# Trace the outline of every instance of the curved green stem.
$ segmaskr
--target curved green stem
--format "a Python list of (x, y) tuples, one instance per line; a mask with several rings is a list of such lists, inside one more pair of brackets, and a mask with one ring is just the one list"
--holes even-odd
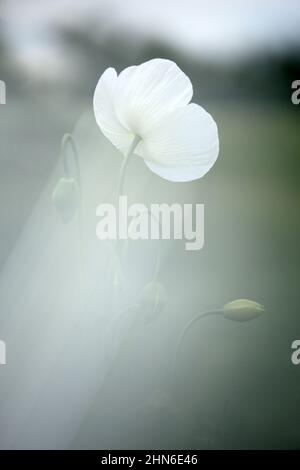
[[(156, 282), (158, 278), (160, 270), (161, 264), (161, 243), (159, 240), (158, 247), (158, 255), (156, 260), (156, 264), (153, 278), (153, 282)], [(154, 216), (150, 210), (150, 214), (153, 219), (158, 223), (159, 227), (160, 230), (161, 228), (159, 220), (157, 221)]]
[[(70, 155), (72, 156), (73, 162), (75, 169), (75, 177), (78, 185), (79, 191), (78, 223), (79, 241), (80, 282), (81, 302), (83, 309), (83, 298), (82, 289), (83, 287), (84, 269), (83, 238), (82, 227), (82, 193), (81, 176), (79, 158), (76, 143), (73, 136), (69, 133), (65, 133), (63, 137), (61, 143), (61, 153), (63, 160), (64, 172), (66, 177), (70, 178), (72, 174), (72, 165), (70, 161)], [(71, 154), (67, 150), (68, 144), (73, 152)]]
[(120, 195), (122, 195), (124, 190), (124, 181), (127, 167), (131, 157), (134, 151), (141, 139), (139, 136), (135, 135), (129, 148), (127, 153), (124, 158), (122, 163), (119, 175), (119, 180), (118, 182), (116, 195), (117, 197), (117, 202)]
[(223, 311), (221, 310), (211, 310), (206, 312), (202, 312), (193, 317), (185, 326), (181, 332), (178, 339), (176, 346), (175, 351), (172, 368), (172, 371), (173, 383), (175, 382), (177, 361), (183, 341), (191, 327), (200, 320), (208, 316), (217, 315), (223, 315)]
[[(161, 245), (159, 242), (158, 247), (158, 254), (156, 260), (155, 268), (154, 269), (154, 273), (152, 281), (153, 282), (157, 281), (160, 270), (161, 262)], [(140, 212), (140, 214), (145, 213), (147, 213), (159, 226), (159, 230), (161, 230), (161, 227), (160, 222), (152, 213), (148, 208), (146, 211)], [(126, 256), (126, 250), (128, 243), (127, 239), (123, 250), (121, 254), (121, 256)]]
[[(108, 339), (111, 343), (112, 348), (116, 345), (117, 329), (118, 325), (120, 321), (127, 317), (127, 318), (132, 316), (132, 313), (135, 313), (137, 309), (137, 306), (133, 305), (130, 306), (116, 313), (111, 319), (107, 326), (107, 331), (106, 335)], [(132, 325), (136, 322), (132, 321)], [(116, 351), (118, 352), (120, 348)]]
[[(126, 172), (130, 158), (133, 155), (134, 151), (141, 139), (138, 135), (135, 135), (128, 149), (127, 153), (124, 158), (120, 169), (119, 178), (117, 185), (116, 196), (116, 204), (118, 205), (120, 196), (123, 195), (124, 187), (124, 183)], [(120, 266), (122, 265), (121, 258), (121, 253), (118, 253), (118, 241), (116, 238), (115, 249), (115, 256), (118, 257)], [(113, 278), (112, 293), (112, 310), (114, 310), (114, 306), (115, 292), (116, 291), (114, 279)], [(113, 277), (115, 278), (116, 274), (115, 270), (113, 270)]]

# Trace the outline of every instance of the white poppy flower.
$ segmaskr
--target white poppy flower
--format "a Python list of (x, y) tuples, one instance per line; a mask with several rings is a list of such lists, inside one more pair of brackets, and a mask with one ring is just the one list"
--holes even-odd
[(218, 132), (216, 124), (211, 115), (198, 105), (190, 102), (193, 92), (192, 84), (189, 79), (174, 62), (164, 59), (154, 59), (137, 66), (132, 66), (124, 69), (118, 76), (114, 68), (107, 68), (100, 78), (94, 94), (94, 110), (97, 123), (105, 136), (126, 156), (134, 139), (137, 144), (134, 150), (135, 154), (143, 158), (148, 167), (155, 173), (168, 180), (175, 181), (189, 181), (197, 179), (206, 174), (213, 165), (218, 157), (219, 147)]

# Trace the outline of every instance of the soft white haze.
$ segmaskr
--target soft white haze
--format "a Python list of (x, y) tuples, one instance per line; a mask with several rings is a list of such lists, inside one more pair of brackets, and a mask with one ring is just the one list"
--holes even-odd
[(45, 46), (55, 48), (55, 36), (50, 32), (53, 26), (64, 24), (77, 24), (84, 29), (87, 20), (92, 20), (95, 25), (99, 21), (99, 35), (114, 34), (124, 31), (131, 35), (137, 35), (144, 38), (151, 38), (163, 40), (190, 52), (213, 60), (241, 58), (247, 53), (265, 50), (279, 50), (299, 43), (300, 5), (298, 0), (246, 0), (242, 2), (237, 0), (212, 0), (208, 2), (201, 0), (154, 0), (147, 2), (136, 0), (85, 0), (59, 0), (47, 1), (29, 0), (25, 2), (12, 0), (4, 2), (1, 15), (13, 44), (33, 61), (42, 56), (41, 49), (45, 52)]

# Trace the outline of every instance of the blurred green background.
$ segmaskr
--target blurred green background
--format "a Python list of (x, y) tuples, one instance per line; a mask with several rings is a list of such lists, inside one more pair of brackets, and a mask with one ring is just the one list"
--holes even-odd
[[(300, 78), (300, 34), (294, 23), (300, 18), (300, 8), (297, 2), (245, 2), (247, 6), (237, 6), (237, 2), (211, 2), (216, 10), (206, 10), (202, 2), (181, 2), (177, 0), (161, 10), (157, 2), (143, 10), (130, 1), (128, 16), (124, 4), (116, 1), (111, 9), (106, 2), (75, 2), (74, 11), (71, 2), (43, 2), (45, 11), (34, 1), (26, 2), (27, 17), (20, 2), (0, 2), (0, 77), (7, 85), (7, 105), (0, 105), (0, 210), (1, 230), (0, 263), (5, 267), (22, 234), (23, 228), (58, 165), (60, 140), (63, 134), (73, 130), (81, 147), (88, 146), (89, 135), (80, 132), (80, 118), (90, 107), (97, 80), (106, 67), (113, 66), (120, 72), (124, 67), (158, 57), (174, 60), (191, 79), (194, 87), (194, 99), (213, 115), (219, 127), (220, 155), (215, 167), (201, 180), (187, 184), (172, 184), (160, 179), (136, 162), (126, 184), (132, 193), (148, 202), (199, 202), (205, 204), (205, 247), (199, 252), (186, 252), (182, 243), (171, 243), (163, 260), (159, 278), (168, 292), (168, 302), (161, 323), (134, 329), (122, 344), (117, 366), (112, 366), (103, 387), (97, 385), (76, 428), (65, 447), (81, 448), (300, 448), (300, 368), (291, 363), (291, 343), (300, 337), (299, 301), (300, 255), (299, 187), (300, 107), (291, 103), (291, 82)], [(236, 324), (217, 318), (208, 318), (198, 323), (190, 333), (179, 358), (176, 383), (169, 386), (168, 369), (178, 334), (188, 320), (197, 312), (219, 307), (236, 298), (248, 298), (264, 304), (268, 312), (252, 323)], [(112, 181), (120, 161), (89, 116), (88, 121), (100, 157), (104, 153), (113, 159), (112, 168), (106, 167), (108, 181)], [(151, 35), (151, 24), (143, 33), (144, 15), (154, 21)], [(40, 433), (47, 428), (47, 412), (38, 427)], [(1, 306), (0, 325), (4, 323), (7, 313)], [(5, 423), (0, 421), (1, 433), (5, 435)], [(26, 447), (40, 446), (34, 439)], [(84, 363), (73, 372), (78, 376)], [(120, 23), (123, 13), (128, 22)], [(200, 34), (205, 24), (206, 37)], [(172, 36), (178, 26), (177, 40)], [(141, 181), (147, 189), (143, 195)], [(155, 25), (155, 13), (160, 21)], [(99, 185), (104, 184), (99, 173)]]

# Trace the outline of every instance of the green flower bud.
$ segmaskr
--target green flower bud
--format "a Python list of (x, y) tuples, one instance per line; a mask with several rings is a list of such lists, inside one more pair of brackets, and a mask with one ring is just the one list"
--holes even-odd
[(150, 322), (157, 318), (164, 308), (166, 304), (167, 297), (165, 289), (162, 284), (156, 281), (152, 281), (144, 287), (142, 291), (142, 295), (140, 305), (140, 307), (143, 311), (146, 322)]
[(75, 215), (79, 207), (80, 198), (79, 195), (79, 188), (75, 178), (71, 178), (61, 177), (53, 191), (52, 200), (54, 205), (61, 216), (64, 222), (67, 223), (71, 221)]
[(224, 317), (234, 321), (238, 321), (242, 322), (251, 320), (263, 314), (265, 310), (264, 306), (256, 302), (250, 300), (244, 299), (239, 299), (228, 303), (223, 307), (223, 311)]

